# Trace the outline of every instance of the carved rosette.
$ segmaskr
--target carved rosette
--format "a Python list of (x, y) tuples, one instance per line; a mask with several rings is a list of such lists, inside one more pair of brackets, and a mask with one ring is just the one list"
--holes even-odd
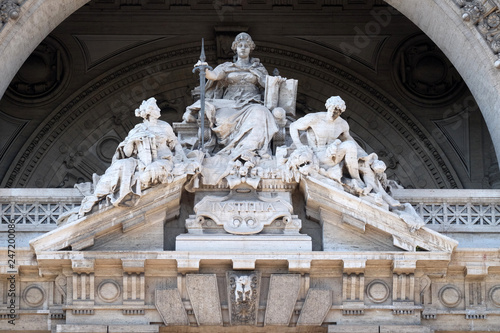
[(48, 35), (37, 47), (25, 61), (12, 80), (6, 93), (8, 97), (19, 103), (44, 103), (52, 100), (61, 94), (68, 82), (69, 76), (69, 58), (63, 45), (58, 40)]
[(452, 64), (433, 42), (424, 35), (417, 35), (406, 40), (397, 51), (394, 58), (393, 77), (401, 93), (413, 102), (419, 105), (424, 106), (440, 104), (444, 105), (454, 101), (462, 94), (464, 86), (463, 80)]
[(238, 272), (232, 271), (226, 273), (227, 281), (227, 289), (230, 317), (231, 325), (257, 325), (257, 314), (259, 302), (260, 282), (260, 272)]

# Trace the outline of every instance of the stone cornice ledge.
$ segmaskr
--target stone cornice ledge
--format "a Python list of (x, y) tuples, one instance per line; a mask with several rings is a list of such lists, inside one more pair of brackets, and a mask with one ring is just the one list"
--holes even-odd
[[(334, 265), (341, 265), (346, 262), (359, 261), (392, 261), (394, 267), (399, 267), (398, 262), (441, 261), (446, 267), (451, 259), (451, 253), (439, 252), (323, 252), (316, 251), (302, 252), (254, 252), (250, 253), (240, 252), (219, 252), (213, 251), (209, 252), (199, 251), (139, 251), (130, 255), (136, 260), (144, 260), (146, 270), (148, 265), (162, 265), (175, 266), (178, 272), (183, 273), (200, 271), (200, 261), (207, 262), (213, 261), (219, 263), (224, 261), (232, 262), (233, 269), (255, 269), (255, 262), (288, 262), (288, 268), (290, 272), (306, 273), (311, 271), (311, 262), (330, 262)], [(112, 261), (121, 262), (123, 251), (59, 251), (55, 252), (44, 251), (37, 254), (37, 260), (39, 267), (58, 265), (64, 266), (76, 260), (86, 260), (98, 262), (104, 258), (109, 265)], [(241, 267), (241, 262), (245, 262), (248, 268)], [(249, 265), (250, 261), (254, 265)]]

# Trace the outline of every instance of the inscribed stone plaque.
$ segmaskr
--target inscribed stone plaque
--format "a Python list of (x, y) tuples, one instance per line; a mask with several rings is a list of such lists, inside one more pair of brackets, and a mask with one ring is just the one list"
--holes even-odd
[(265, 325), (281, 325), (288, 326), (297, 300), (300, 289), (300, 274), (271, 274), (270, 284), (265, 317)]
[(177, 289), (169, 289), (165, 290), (156, 290), (155, 295), (155, 305), (166, 326), (171, 326), (175, 325), (178, 326), (189, 325), (189, 321), (179, 292)]
[(215, 274), (186, 274), (186, 283), (187, 289), (193, 309), (196, 319), (199, 325), (223, 325), (221, 309), (217, 284), (217, 278)]
[(312, 288), (308, 290), (305, 302), (300, 314), (297, 325), (321, 325), (327, 313), (330, 309), (332, 305), (332, 294), (331, 290), (314, 289)]

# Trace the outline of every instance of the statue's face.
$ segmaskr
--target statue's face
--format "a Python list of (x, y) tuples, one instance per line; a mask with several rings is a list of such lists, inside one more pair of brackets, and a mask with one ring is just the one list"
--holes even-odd
[(159, 119), (161, 115), (160, 110), (156, 105), (149, 105), (146, 113), (149, 117), (150, 118)]
[(250, 54), (251, 50), (249, 43), (243, 41), (243, 42), (238, 43), (236, 51), (239, 58), (244, 59), (248, 58)]
[(341, 115), (342, 111), (334, 106), (333, 105), (329, 105), (327, 111), (329, 116), (333, 118), (334, 119), (338, 118)]

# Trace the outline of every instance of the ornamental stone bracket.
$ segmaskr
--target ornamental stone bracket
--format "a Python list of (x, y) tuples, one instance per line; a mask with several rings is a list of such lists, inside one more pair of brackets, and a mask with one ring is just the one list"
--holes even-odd
[(497, 1), (493, 0), (454, 0), (455, 3), (461, 8), (462, 18), (465, 22), (469, 22), (475, 26), (498, 59), (495, 61), (494, 66), (498, 69), (500, 69), (500, 13)]

